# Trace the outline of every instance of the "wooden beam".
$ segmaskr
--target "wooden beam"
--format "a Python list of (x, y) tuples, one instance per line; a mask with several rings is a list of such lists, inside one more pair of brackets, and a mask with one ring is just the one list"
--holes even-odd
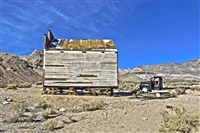
[(50, 41), (47, 36), (48, 35), (44, 34), (44, 48), (46, 51), (49, 45), (50, 45)]
[(48, 38), (51, 42), (54, 38), (54, 37), (51, 31), (52, 30), (48, 30)]

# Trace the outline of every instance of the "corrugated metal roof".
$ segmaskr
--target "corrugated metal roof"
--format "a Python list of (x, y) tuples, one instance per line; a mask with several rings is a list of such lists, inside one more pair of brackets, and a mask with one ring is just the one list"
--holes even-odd
[(49, 46), (48, 45), (48, 49), (53, 50), (59, 49), (68, 50), (76, 50), (80, 51), (85, 50), (91, 50), (108, 49), (116, 49), (114, 42), (110, 39), (94, 40), (81, 40), (65, 39), (53, 39)]

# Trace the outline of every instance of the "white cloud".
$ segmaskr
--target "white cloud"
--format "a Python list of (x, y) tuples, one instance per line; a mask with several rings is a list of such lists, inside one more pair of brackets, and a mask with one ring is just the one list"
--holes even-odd
[[(68, 37), (64, 35), (74, 37), (80, 36), (82, 38), (89, 38), (95, 35), (102, 36), (110, 35), (117, 36), (123, 36), (118, 33), (109, 28), (109, 26), (115, 24), (116, 19), (123, 15), (127, 10), (131, 10), (131, 6), (125, 2), (112, 2), (88, 1), (84, 2), (62, 1), (58, 2), (46, 1), (38, 1), (34, 2), (30, 1), (22, 2), (5, 2), (5, 0), (2, 4), (2, 13), (3, 17), (2, 22), (2, 41), (5, 45), (4, 49), (12, 51), (12, 47), (17, 45), (24, 46), (24, 51), (30, 50), (30, 46), (34, 49), (41, 45), (41, 49), (43, 46), (42, 42), (43, 40), (43, 34), (49, 29), (54, 30), (57, 36), (61, 36)], [(20, 54), (22, 50), (13, 50), (13, 52), (17, 52)], [(18, 47), (15, 48), (18, 49)]]

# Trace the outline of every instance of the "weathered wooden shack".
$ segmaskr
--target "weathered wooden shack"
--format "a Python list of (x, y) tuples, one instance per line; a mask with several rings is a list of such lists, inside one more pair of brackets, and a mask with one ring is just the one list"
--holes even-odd
[(95, 40), (69, 39), (55, 39), (51, 31), (49, 29), (48, 35), (44, 34), (44, 67), (43, 65), (44, 73), (44, 78), (43, 82), (44, 86), (44, 92), (49, 93), (48, 91), (53, 91), (53, 93), (57, 93), (58, 91), (63, 92), (63, 90), (74, 90), (76, 93), (76, 89), (87, 90), (93, 93), (98, 91), (99, 92), (104, 91), (112, 93), (113, 89), (118, 87), (118, 52), (113, 41), (110, 39)]

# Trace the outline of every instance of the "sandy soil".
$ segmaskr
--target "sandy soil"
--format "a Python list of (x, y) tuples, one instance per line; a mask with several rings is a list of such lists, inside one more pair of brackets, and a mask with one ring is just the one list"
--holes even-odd
[[(30, 88), (27, 88), (15, 90), (10, 90), (4, 91), (2, 88), (0, 91), (1, 95), (0, 96), (0, 132), (10, 133), (14, 133), (18, 132), (23, 133), (45, 133), (50, 132), (59, 133), (70, 132), (68, 133), (81, 132), (90, 132), (92, 133), (96, 132), (129, 133), (154, 133), (159, 132), (159, 128), (162, 121), (160, 113), (163, 110), (171, 110), (165, 107), (169, 105), (173, 107), (185, 107), (188, 112), (196, 112), (200, 111), (200, 99), (200, 95), (199, 91), (187, 90), (185, 95), (180, 95), (176, 98), (160, 99), (156, 99), (148, 100), (135, 98), (132, 96), (122, 96), (118, 97), (100, 96), (80, 96), (58, 95), (41, 95), (42, 90), (41, 86), (34, 85)], [(50, 108), (51, 110), (48, 118), (44, 116), (46, 110), (47, 113)], [(18, 116), (18, 114), (21, 114), (16, 121), (12, 119), (14, 116)], [(43, 106), (42, 103), (44, 103), (49, 106)], [(54, 127), (51, 132), (50, 126)], [(91, 105), (91, 110), (87, 108)], [(48, 126), (47, 122), (51, 123)], [(55, 125), (51, 124), (52, 123), (56, 123)], [(61, 108), (63, 109), (61, 112)]]

